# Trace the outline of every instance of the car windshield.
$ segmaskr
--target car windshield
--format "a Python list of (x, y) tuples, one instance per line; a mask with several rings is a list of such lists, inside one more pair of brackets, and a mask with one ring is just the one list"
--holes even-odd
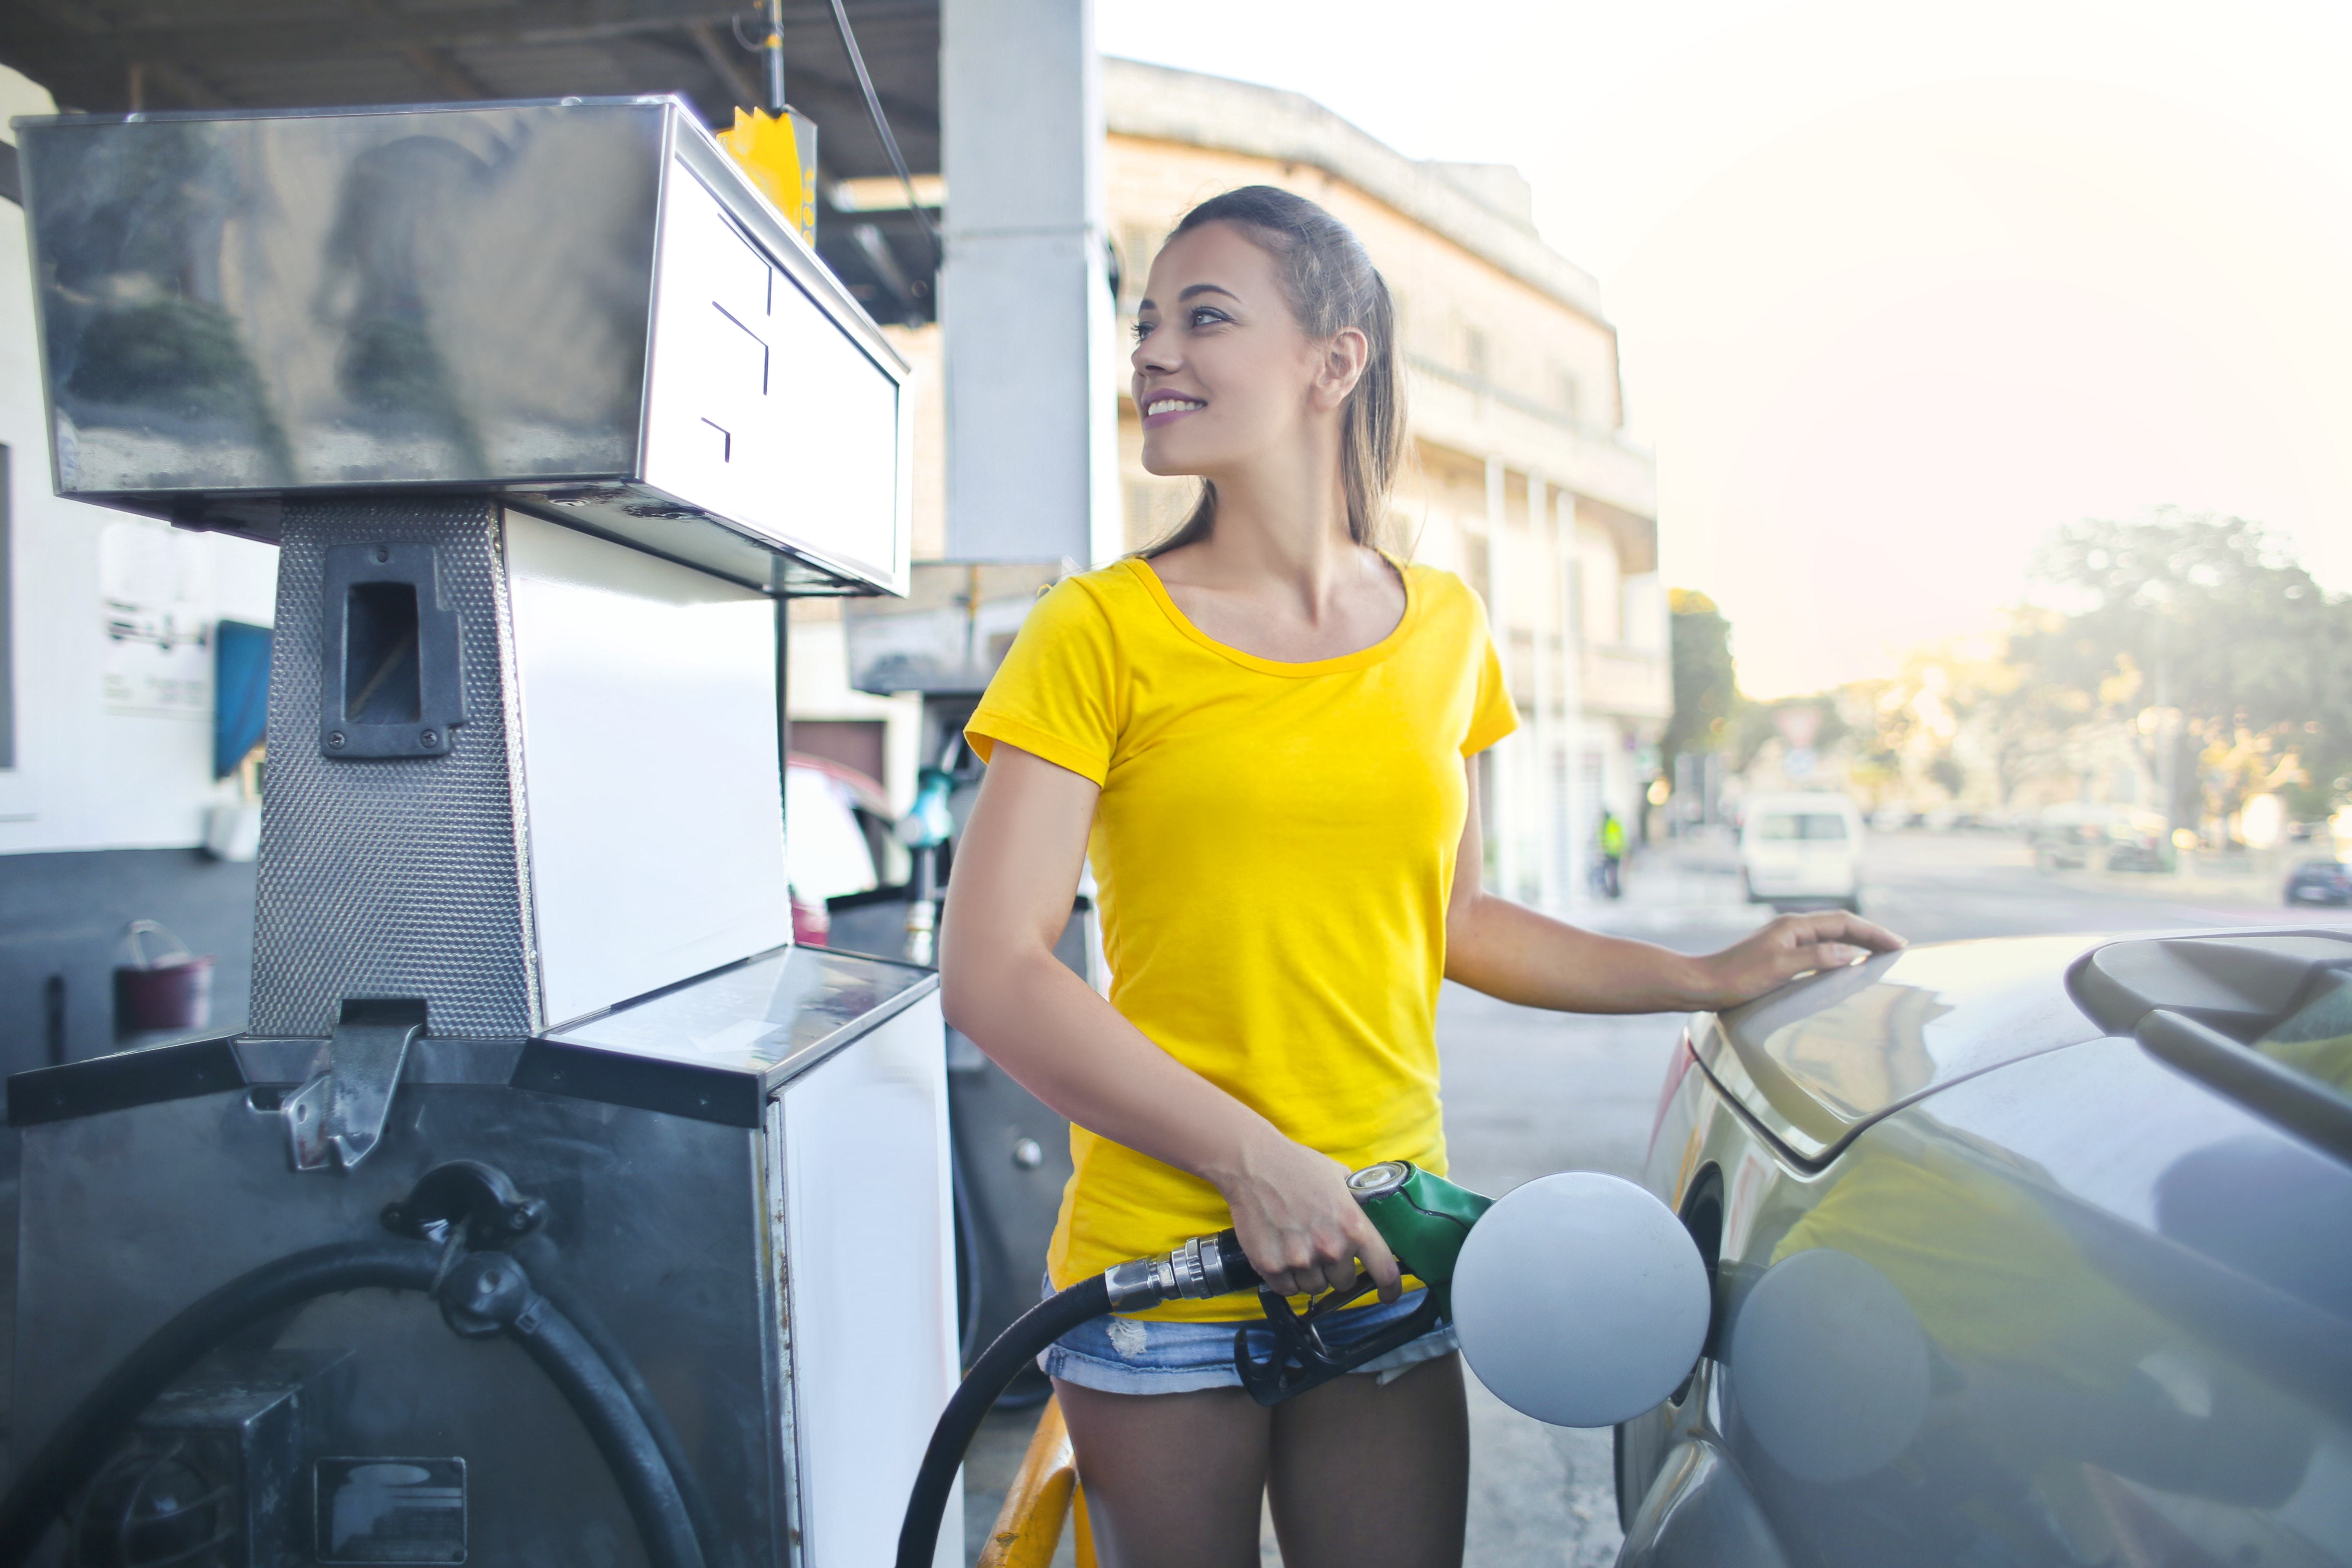
[(1843, 841), (1848, 837), (1845, 821), (1840, 814), (1823, 813), (1771, 813), (1759, 817), (1758, 837), (1764, 841)]
[(2254, 1048), (2279, 1064), (2341, 1093), (2352, 1096), (2352, 972), (2336, 971), (2326, 976), (2313, 999), (2254, 1042)]

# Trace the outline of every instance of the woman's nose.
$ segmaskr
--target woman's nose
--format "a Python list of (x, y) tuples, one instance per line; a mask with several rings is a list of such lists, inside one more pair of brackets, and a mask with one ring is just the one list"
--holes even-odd
[(1171, 368), (1173, 356), (1164, 352), (1168, 335), (1152, 328), (1139, 338), (1131, 354), (1131, 363), (1138, 371), (1162, 371)]

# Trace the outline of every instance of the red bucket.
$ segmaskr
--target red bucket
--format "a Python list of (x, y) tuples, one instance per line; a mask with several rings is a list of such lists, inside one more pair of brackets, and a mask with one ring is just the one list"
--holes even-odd
[[(127, 928), (125, 937), (133, 963), (114, 970), (118, 1032), (126, 1034), (164, 1030), (199, 1029), (208, 1026), (215, 958), (194, 955), (174, 935), (155, 921), (139, 920)], [(152, 956), (147, 950), (151, 937), (158, 946), (168, 943), (168, 951)]]

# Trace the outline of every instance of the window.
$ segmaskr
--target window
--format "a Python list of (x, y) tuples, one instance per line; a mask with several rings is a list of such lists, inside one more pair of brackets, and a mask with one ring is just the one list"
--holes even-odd
[(2341, 1094), (2352, 1095), (2352, 973), (2340, 970), (2326, 975), (2310, 1001), (2290, 1016), (2269, 1028), (2252, 1047), (2276, 1063)]
[(1488, 342), (1485, 332), (1475, 328), (1465, 326), (1463, 330), (1463, 367), (1468, 375), (1479, 381), (1486, 381), (1489, 374)]
[(1767, 842), (1842, 842), (1847, 838), (1847, 826), (1843, 816), (1834, 813), (1810, 813), (1795, 814), (1775, 813), (1762, 816), (1758, 822), (1757, 837)]
[(1160, 247), (1160, 237), (1154, 230), (1139, 226), (1127, 226), (1118, 230), (1118, 247), (1122, 272), (1119, 294), (1122, 309), (1131, 312), (1143, 296), (1150, 267)]

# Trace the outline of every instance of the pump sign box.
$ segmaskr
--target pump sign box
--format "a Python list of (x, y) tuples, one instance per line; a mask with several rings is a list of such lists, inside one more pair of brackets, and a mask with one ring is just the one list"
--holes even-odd
[(54, 479), (59, 495), (272, 541), (286, 503), (436, 489), (477, 494), (772, 592), (902, 593), (908, 574), (907, 366), (844, 288), (680, 100), (665, 97), (394, 109), (49, 117), (21, 121), (20, 158), (34, 242)]

